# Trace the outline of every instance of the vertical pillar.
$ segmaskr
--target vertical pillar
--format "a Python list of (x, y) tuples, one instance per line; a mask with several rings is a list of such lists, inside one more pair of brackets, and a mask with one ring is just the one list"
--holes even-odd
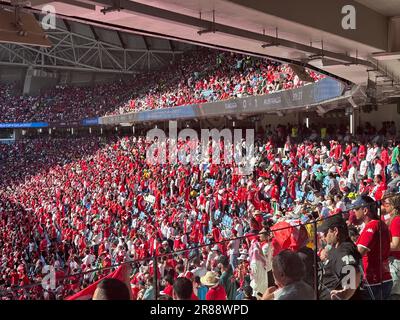
[(355, 135), (355, 131), (356, 126), (355, 115), (354, 108), (352, 107), (350, 107), (349, 118), (349, 123), (350, 133), (351, 135)]

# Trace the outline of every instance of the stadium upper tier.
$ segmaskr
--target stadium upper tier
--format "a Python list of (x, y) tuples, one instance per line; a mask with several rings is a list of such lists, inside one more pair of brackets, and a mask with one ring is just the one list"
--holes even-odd
[[(79, 121), (86, 118), (171, 107), (222, 100), (253, 95), (263, 95), (282, 90), (296, 88), (305, 85), (288, 65), (264, 59), (223, 52), (202, 49), (197, 51), (191, 51), (181, 56), (179, 60), (162, 70), (155, 72), (137, 75), (131, 79), (87, 87), (61, 86), (41, 92), (39, 96), (14, 96), (15, 84), (0, 84), (0, 122), (26, 122), (39, 121), (58, 122)], [(311, 71), (307, 71), (312, 78), (317, 81), (325, 76)]]

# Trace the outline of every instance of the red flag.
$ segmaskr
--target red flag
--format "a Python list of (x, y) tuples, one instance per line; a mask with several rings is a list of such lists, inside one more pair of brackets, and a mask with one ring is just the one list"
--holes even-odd
[(282, 251), (287, 249), (297, 251), (302, 247), (306, 245), (308, 240), (308, 236), (307, 231), (304, 225), (299, 225), (300, 221), (294, 221), (293, 224), (297, 226), (292, 226), (289, 222), (283, 221), (275, 224), (271, 229), (273, 231), (274, 237), (272, 243), (274, 250), (274, 256), (278, 254)]
[(289, 249), (291, 242), (291, 229), (289, 223), (283, 221), (277, 223), (273, 226), (271, 227), (271, 231), (273, 231), (274, 239), (273, 237), (272, 243), (274, 250), (273, 249), (273, 254), (274, 256), (278, 254), (282, 251), (288, 249)]
[(88, 300), (92, 298), (95, 291), (99, 282), (106, 278), (113, 278), (126, 282), (127, 271), (127, 265), (122, 265), (117, 269), (106, 276), (100, 279), (94, 283), (77, 293), (64, 299), (65, 300)]

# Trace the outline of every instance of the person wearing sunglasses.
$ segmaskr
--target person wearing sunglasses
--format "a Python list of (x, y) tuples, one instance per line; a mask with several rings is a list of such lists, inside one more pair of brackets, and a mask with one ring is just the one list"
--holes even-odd
[(361, 274), (360, 270), (361, 264), (361, 256), (355, 245), (350, 238), (348, 228), (346, 222), (340, 213), (326, 218), (316, 231), (324, 234), (325, 243), (332, 248), (327, 252), (327, 256), (322, 266), (322, 276), (320, 296), (321, 300), (342, 300), (355, 299), (358, 295), (361, 279)]
[(377, 300), (386, 300), (390, 295), (393, 284), (392, 278), (389, 267), (389, 261), (391, 237), (388, 226), (379, 218), (376, 203), (371, 197), (363, 195), (358, 197), (352, 204), (351, 208), (354, 209), (355, 217), (358, 221), (363, 221), (365, 225), (361, 232), (356, 245), (363, 258), (363, 268), (365, 275), (363, 281), (364, 295), (366, 299)]

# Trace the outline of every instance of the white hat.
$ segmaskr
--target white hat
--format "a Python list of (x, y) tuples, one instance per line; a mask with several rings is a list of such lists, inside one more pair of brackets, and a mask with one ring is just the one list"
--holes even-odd
[(216, 285), (219, 281), (219, 278), (215, 272), (209, 271), (204, 275), (204, 276), (200, 278), (202, 284), (206, 285), (207, 286), (212, 286)]

